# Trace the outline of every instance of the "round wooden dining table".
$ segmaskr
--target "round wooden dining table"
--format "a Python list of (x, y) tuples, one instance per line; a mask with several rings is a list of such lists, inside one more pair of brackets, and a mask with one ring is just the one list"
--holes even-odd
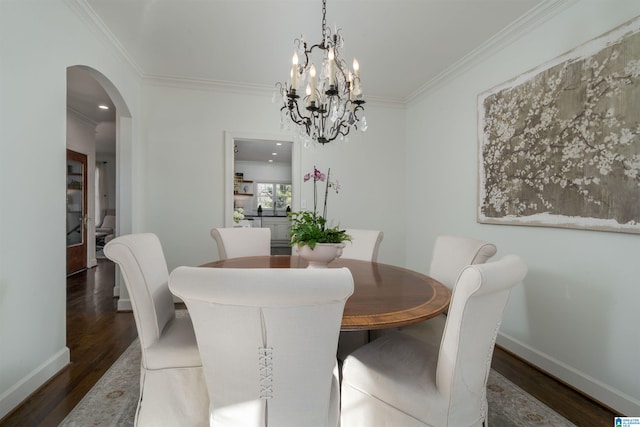
[[(446, 287), (436, 280), (426, 275), (408, 269), (381, 263), (339, 258), (329, 264), (329, 268), (347, 267), (351, 272), (354, 282), (354, 292), (347, 301), (344, 310), (341, 330), (346, 331), (383, 329), (403, 326), (415, 323), (437, 316), (446, 310), (450, 301), (451, 293)], [(225, 259), (205, 264), (201, 267), (232, 268), (305, 268), (309, 265), (301, 256), (273, 255)]]

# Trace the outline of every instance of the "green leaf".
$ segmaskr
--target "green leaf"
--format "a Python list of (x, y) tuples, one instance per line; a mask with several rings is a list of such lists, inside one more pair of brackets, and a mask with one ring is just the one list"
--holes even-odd
[(341, 230), (338, 226), (329, 228), (326, 227), (326, 219), (313, 212), (306, 211), (300, 212), (291, 212), (289, 215), (292, 221), (291, 232), (291, 245), (297, 244), (301, 247), (307, 244), (312, 250), (319, 243), (340, 243), (346, 241), (350, 241), (351, 237), (347, 234), (345, 230)]

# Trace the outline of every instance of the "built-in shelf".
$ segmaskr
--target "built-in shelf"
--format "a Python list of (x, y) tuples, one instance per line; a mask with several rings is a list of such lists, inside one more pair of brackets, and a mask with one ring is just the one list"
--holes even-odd
[(253, 182), (255, 182), (251, 180), (237, 179), (234, 182), (234, 196), (245, 197), (253, 197)]

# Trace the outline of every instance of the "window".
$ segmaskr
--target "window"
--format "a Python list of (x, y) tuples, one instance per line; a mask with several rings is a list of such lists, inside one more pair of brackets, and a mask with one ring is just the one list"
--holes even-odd
[(262, 183), (258, 182), (256, 185), (256, 191), (257, 195), (256, 202), (256, 208), (261, 205), (264, 210), (270, 210), (283, 211), (291, 205), (292, 184), (270, 183)]

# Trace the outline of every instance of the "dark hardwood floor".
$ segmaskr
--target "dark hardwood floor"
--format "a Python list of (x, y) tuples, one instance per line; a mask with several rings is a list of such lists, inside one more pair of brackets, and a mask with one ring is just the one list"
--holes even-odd
[[(71, 364), (32, 395), (20, 406), (0, 421), (1, 427), (18, 426), (57, 426), (131, 343), (137, 335), (132, 313), (116, 313), (116, 301), (113, 297), (114, 265), (108, 261), (100, 261), (98, 267), (70, 276), (67, 281), (67, 344), (71, 352)], [(614, 413), (548, 376), (500, 348), (495, 350), (492, 367), (517, 385), (580, 427), (612, 426)]]
[(98, 267), (70, 276), (67, 280), (67, 345), (70, 350), (71, 363), (56, 376), (34, 393), (19, 407), (0, 421), (0, 426), (57, 426), (131, 343), (137, 335), (133, 313), (116, 313), (116, 301), (113, 297), (114, 277), (115, 271), (114, 264), (109, 261), (100, 261)]
[(492, 362), (492, 367), (515, 384), (578, 426), (583, 427), (610, 427), (614, 425), (614, 416), (623, 414), (615, 414), (609, 409), (595, 402), (591, 399), (549, 376), (510, 353), (500, 348), (496, 348)]

